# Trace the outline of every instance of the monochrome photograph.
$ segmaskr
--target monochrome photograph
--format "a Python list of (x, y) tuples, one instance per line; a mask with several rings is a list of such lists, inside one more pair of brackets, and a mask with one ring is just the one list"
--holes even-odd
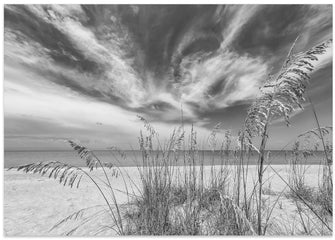
[(3, 200), (3, 232), (5, 237), (103, 237), (156, 235), (165, 236), (221, 235), (228, 236), (333, 236), (333, 50), (332, 39), (333, 6), (329, 4), (268, 4), (96, 4), (7, 4), (3, 5), (4, 20), (3, 35), (3, 116), (4, 123)]

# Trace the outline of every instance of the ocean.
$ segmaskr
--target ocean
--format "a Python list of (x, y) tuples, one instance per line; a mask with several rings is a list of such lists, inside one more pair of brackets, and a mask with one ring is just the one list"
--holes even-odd
[[(85, 166), (85, 161), (80, 158), (75, 151), (4, 151), (4, 168), (7, 168), (32, 163), (50, 161), (59, 161), (68, 164), (80, 167)], [(142, 164), (142, 153), (136, 150), (124, 152), (127, 157), (122, 159), (117, 152), (113, 151), (98, 150), (94, 152), (101, 161), (107, 162), (111, 162), (121, 167), (137, 166)], [(282, 151), (272, 150), (269, 155), (270, 163), (274, 165), (284, 164), (288, 164), (293, 154), (289, 151)], [(202, 150), (204, 151), (199, 151), (199, 155), (203, 157), (204, 161), (204, 165), (209, 165), (213, 163), (216, 165), (221, 164), (222, 160), (220, 151), (211, 152), (213, 151)], [(324, 155), (322, 151), (318, 151), (312, 156), (308, 156), (307, 159), (299, 163), (303, 164), (317, 165), (324, 162)], [(232, 151), (227, 155), (223, 155), (223, 161), (226, 161), (230, 164), (238, 164), (238, 160), (234, 157), (234, 153)], [(248, 159), (248, 164), (253, 165), (257, 163), (258, 158), (258, 154), (254, 154)], [(185, 160), (181, 157), (173, 164), (178, 165), (183, 165)]]

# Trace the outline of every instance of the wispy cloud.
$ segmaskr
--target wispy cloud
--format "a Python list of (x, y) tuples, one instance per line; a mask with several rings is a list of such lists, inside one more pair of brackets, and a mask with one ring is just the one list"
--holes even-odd
[[(304, 50), (332, 36), (332, 7), (324, 5), (275, 6), (271, 5), (173, 6), (130, 6), (126, 5), (96, 6), (62, 5), (5, 5), (5, 81), (4, 85), (5, 105), (5, 114), (7, 125), (13, 132), (7, 132), (7, 137), (25, 136), (22, 129), (15, 131), (15, 122), (29, 121), (44, 122), (57, 129), (64, 129), (56, 137), (64, 138), (67, 132), (75, 133), (79, 129), (89, 135), (88, 128), (94, 129), (103, 141), (107, 141), (109, 131), (124, 137), (124, 141), (136, 132), (139, 126), (134, 119), (135, 114), (143, 115), (160, 127), (167, 133), (173, 123), (180, 122), (182, 110), (185, 123), (197, 122), (201, 126), (210, 127), (216, 119), (208, 116), (224, 116), (224, 110), (240, 109), (241, 104), (247, 104), (259, 94), (259, 87), (270, 72), (275, 71), (282, 61), (296, 36), (301, 35), (295, 50)], [(320, 60), (317, 66), (318, 72), (329, 71), (329, 66), (332, 62), (332, 51), (328, 51)], [(48, 136), (42, 136), (42, 130), (36, 129), (35, 137), (53, 137), (51, 131)], [(103, 125), (95, 125), (98, 121)], [(33, 136), (33, 132), (26, 135)]]
[(258, 88), (261, 82), (265, 79), (267, 71), (267, 64), (260, 58), (253, 58), (246, 55), (242, 56), (232, 52), (219, 50), (214, 56), (207, 57), (202, 61), (197, 61), (191, 58), (186, 60), (188, 63), (182, 63), (188, 67), (184, 67), (185, 77), (180, 84), (175, 87), (181, 91), (182, 99), (186, 102), (198, 103), (200, 107), (209, 108), (222, 108), (230, 106), (236, 102), (248, 100), (253, 98), (258, 94), (259, 90)]
[(224, 8), (218, 9), (215, 16), (221, 24), (225, 26), (222, 31), (222, 36), (223, 40), (221, 43), (220, 48), (223, 49), (230, 47), (232, 42), (237, 39), (238, 34), (241, 32), (246, 24), (251, 21), (251, 18), (263, 7), (260, 5), (247, 5), (241, 6), (235, 5), (237, 6), (232, 6)]

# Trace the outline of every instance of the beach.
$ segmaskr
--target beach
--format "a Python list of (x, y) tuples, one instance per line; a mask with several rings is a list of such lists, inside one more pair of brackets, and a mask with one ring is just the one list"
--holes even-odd
[(170, 4), (164, 5), (100, 4), (4, 4), (3, 106), (4, 236), (9, 237), (94, 236), (139, 235), (308, 236), (331, 236), (333, 230), (333, 6), (329, 4), (309, 4), (296, 5), (284, 4)]
[[(90, 209), (76, 220), (72, 219), (57, 228), (50, 231), (49, 230), (60, 221), (78, 210), (98, 205), (102, 205), (107, 210), (106, 204), (94, 185), (87, 179), (83, 179), (78, 189), (60, 185), (56, 180), (32, 174), (27, 174), (14, 170), (4, 171), (4, 236), (59, 236), (68, 234), (74, 236), (106, 236), (115, 235), (114, 231), (110, 229), (106, 229), (106, 225), (112, 224), (111, 217), (106, 212), (96, 216), (95, 220), (86, 223), (81, 225), (80, 221), (102, 208), (100, 206)], [(294, 202), (283, 193), (290, 192), (284, 181), (268, 167), (264, 175), (264, 192), (263, 199), (271, 205), (276, 202), (271, 218), (274, 223), (272, 228), (271, 224), (267, 233), (271, 235), (285, 235), (294, 233), (298, 234), (300, 227), (298, 221), (298, 215)], [(119, 176), (118, 178), (111, 177), (111, 185), (118, 191), (115, 191), (117, 202), (121, 205), (127, 203), (129, 199), (125, 193), (126, 189), (123, 178)], [(140, 187), (140, 179), (137, 167), (125, 167), (122, 168), (128, 188), (128, 192), (132, 192), (128, 186), (136, 184)], [(311, 187), (318, 187), (319, 166), (316, 165), (306, 166), (305, 179), (307, 185)], [(253, 189), (253, 183), (256, 179), (257, 169), (257, 165), (249, 166), (249, 171), (247, 185), (247, 189)], [(284, 180), (288, 181), (289, 169), (289, 165), (275, 165), (273, 167), (280, 175)], [(99, 169), (92, 172), (96, 177), (103, 178), (103, 172)], [(209, 175), (210, 171), (210, 166), (205, 166), (204, 172)], [(235, 170), (235, 166), (228, 166), (232, 176)], [(131, 176), (131, 182), (128, 178), (126, 172)], [(134, 193), (138, 195), (138, 190), (134, 189)], [(73, 228), (77, 228), (74, 232), (70, 232)], [(183, 171), (182, 167), (178, 167), (180, 171)], [(279, 223), (286, 226), (277, 226)]]

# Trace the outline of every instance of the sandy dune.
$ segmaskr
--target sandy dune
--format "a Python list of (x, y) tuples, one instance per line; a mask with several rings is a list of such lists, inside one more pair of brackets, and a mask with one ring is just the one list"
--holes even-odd
[[(73, 220), (51, 231), (49, 231), (54, 225), (72, 213), (83, 208), (99, 205), (104, 205), (103, 199), (93, 184), (86, 180), (83, 180), (79, 188), (74, 188), (64, 187), (54, 180), (46, 177), (41, 177), (37, 175), (21, 173), (14, 170), (5, 171), (4, 176), (4, 230), (5, 236), (57, 236), (69, 233), (70, 230), (80, 225), (80, 221)], [(272, 217), (274, 222), (286, 224), (279, 227), (274, 224), (271, 230), (269, 228), (269, 234), (283, 234), (292, 233), (299, 229), (296, 222), (297, 218), (296, 208), (292, 201), (282, 196), (275, 208)], [(89, 222), (72, 233), (75, 236), (106, 235), (116, 234), (111, 230), (106, 230), (106, 226), (111, 224), (111, 217), (105, 213), (97, 216), (94, 221)], [(284, 182), (270, 170), (266, 170), (265, 179), (270, 178), (265, 184), (266, 189), (264, 197), (269, 203), (274, 202), (282, 191), (288, 191)], [(319, 166), (309, 166), (305, 175), (306, 183), (312, 187), (316, 187), (318, 183), (318, 176)], [(122, 170), (127, 171), (137, 185), (140, 182), (137, 168), (133, 167), (127, 167)], [(256, 166), (249, 166), (248, 190), (252, 188), (252, 184), (256, 177)], [(125, 192), (123, 181), (121, 177), (111, 179), (113, 187)], [(286, 179), (288, 175), (288, 166), (284, 165), (277, 165), (273, 167)], [(121, 192), (116, 191), (117, 195), (118, 203), (127, 203), (127, 196)], [(101, 207), (89, 209), (83, 216), (78, 216), (81, 220), (93, 213), (97, 212)], [(99, 170), (94, 173), (99, 177), (103, 177), (102, 172)], [(209, 172), (211, 167), (206, 167), (205, 172)], [(230, 166), (232, 171), (234, 166)], [(129, 181), (125, 180), (129, 185)]]

